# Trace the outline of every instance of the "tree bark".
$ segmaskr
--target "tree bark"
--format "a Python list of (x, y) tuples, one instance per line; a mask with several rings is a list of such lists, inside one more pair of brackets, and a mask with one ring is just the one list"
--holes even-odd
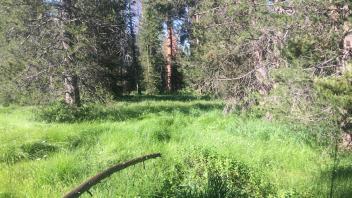
[(258, 82), (258, 90), (260, 94), (264, 95), (268, 95), (271, 88), (271, 86), (269, 80), (268, 69), (262, 62), (262, 54), (260, 49), (255, 49), (254, 51), (255, 59), (254, 64), (255, 62), (255, 76)]
[(172, 23), (169, 19), (167, 22), (168, 39), (167, 52), (167, 58), (166, 63), (167, 61), (166, 70), (166, 88), (168, 92), (171, 92), (172, 90), (173, 85), (172, 78), (173, 72), (172, 74), (173, 66), (173, 55), (174, 57), (173, 50), (173, 32)]
[(140, 83), (140, 71), (138, 59), (138, 52), (136, 44), (136, 36), (134, 28), (135, 28), (134, 21), (134, 11), (131, 4), (132, 4), (136, 3), (133, 1), (129, 1), (128, 8), (129, 12), (128, 19), (129, 17), (129, 22), (128, 27), (129, 25), (131, 39), (130, 42), (131, 51), (132, 61), (131, 70), (132, 70), (130, 75), (132, 75), (131, 78), (131, 88), (137, 90), (138, 94), (141, 94)]
[[(271, 85), (269, 81), (269, 73), (268, 69), (263, 63), (266, 57), (265, 56), (265, 52), (262, 46), (263, 46), (262, 42), (266, 43), (268, 41), (267, 40), (263, 38), (259, 38), (259, 40), (253, 43), (253, 54), (255, 70), (255, 76), (258, 83), (257, 84), (259, 93), (263, 95), (268, 95), (271, 89)], [(252, 21), (253, 28), (257, 26), (257, 22), (255, 18)], [(257, 1), (253, 0), (252, 0), (254, 8), (255, 9), (256, 9)]]
[(65, 96), (65, 103), (71, 106), (80, 106), (80, 95), (78, 83), (78, 76), (76, 75), (65, 75), (64, 78)]
[(72, 35), (66, 32), (66, 26), (70, 24), (71, 19), (73, 18), (72, 13), (72, 1), (70, 0), (62, 0), (61, 17), (61, 36), (63, 49), (65, 50), (67, 55), (64, 59), (64, 65), (65, 69), (64, 76), (64, 99), (65, 103), (71, 106), (80, 106), (80, 97), (78, 77), (75, 73), (75, 72), (69, 69), (71, 63), (72, 64), (73, 57), (69, 55), (68, 56), (68, 51), (72, 44), (71, 39), (72, 41)]

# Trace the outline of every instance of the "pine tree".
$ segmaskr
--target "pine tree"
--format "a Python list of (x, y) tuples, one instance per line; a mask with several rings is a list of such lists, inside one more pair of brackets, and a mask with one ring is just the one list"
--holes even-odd
[[(12, 85), (29, 93), (35, 97), (27, 101), (39, 101), (43, 99), (56, 99), (63, 95), (66, 103), (73, 106), (80, 106), (80, 96), (91, 98), (103, 99), (108, 92), (116, 96), (122, 93), (122, 87), (127, 84), (128, 62), (126, 57), (131, 55), (129, 44), (131, 38), (127, 31), (126, 4), (124, 0), (115, 1), (105, 0), (97, 2), (81, 0), (45, 1), (14, 1), (6, 0), (1, 8), (1, 14), (5, 16), (12, 16), (3, 21), (3, 25), (1, 31), (0, 42), (5, 44), (0, 47), (7, 48), (2, 54), (8, 58), (1, 60), (1, 70), (8, 68), (15, 54), (13, 50), (17, 49), (16, 59), (16, 65), (18, 69), (12, 78), (8, 80)], [(9, 71), (4, 72), (7, 76)], [(11, 70), (15, 71), (13, 65)], [(6, 39), (10, 41), (6, 43)]]
[(141, 26), (138, 40), (139, 48), (140, 54), (141, 52), (140, 61), (143, 68), (144, 88), (148, 94), (153, 94), (158, 93), (162, 91), (162, 82), (164, 70), (164, 63), (161, 45), (162, 41), (162, 19), (151, 2), (152, 1), (143, 1), (143, 8), (141, 22)]
[[(142, 56), (142, 61), (144, 73), (144, 78), (146, 82), (146, 89), (149, 90), (156, 85), (148, 86), (151, 84), (155, 84), (156, 81), (159, 81), (159, 90), (163, 92), (173, 92), (180, 88), (180, 72), (178, 71), (176, 59), (176, 50), (179, 44), (175, 41), (178, 41), (177, 35), (174, 30), (174, 22), (181, 19), (185, 15), (185, 11), (187, 6), (187, 1), (176, 1), (172, 2), (168, 1), (143, 1), (143, 13), (142, 26), (140, 40), (140, 45)], [(155, 79), (155, 71), (151, 70), (150, 63), (156, 60), (151, 60), (151, 56), (146, 54), (155, 53), (154, 48), (161, 48), (163, 45), (164, 55), (163, 66), (157, 65), (158, 80)], [(148, 41), (148, 34), (153, 35), (156, 40)], [(163, 29), (162, 24), (165, 24), (167, 34), (163, 35), (162, 31)], [(163, 53), (158, 52), (158, 60)], [(161, 64), (161, 61), (156, 61), (160, 64)]]
[[(325, 61), (325, 57), (334, 57), (340, 52), (337, 44), (342, 37), (340, 31), (332, 32), (334, 24), (339, 24), (329, 20), (328, 11), (329, 2), (313, 0), (303, 2), (289, 1), (271, 1), (272, 3), (260, 1), (237, 1), (223, 0), (217, 1), (201, 0), (189, 9), (192, 20), (192, 27), (191, 42), (192, 56), (189, 61), (188, 76), (189, 81), (193, 82), (195, 87), (204, 93), (209, 93), (228, 98), (237, 102), (249, 100), (251, 94), (257, 92), (263, 95), (269, 94), (273, 87), (273, 83), (270, 73), (273, 69), (287, 66), (287, 63), (304, 67), (310, 67)], [(317, 16), (316, 10), (326, 14)], [(327, 56), (322, 56), (321, 51)], [(294, 63), (290, 60), (299, 61)]]
[(128, 3), (128, 27), (130, 36), (129, 43), (130, 53), (131, 57), (129, 69), (129, 89), (132, 90), (136, 90), (140, 95), (142, 90), (140, 86), (141, 82), (141, 73), (142, 73), (139, 61), (138, 59), (139, 53), (137, 45), (136, 30), (137, 26), (136, 25), (137, 21), (135, 20), (138, 18), (137, 14), (138, 8), (135, 0), (129, 0)]

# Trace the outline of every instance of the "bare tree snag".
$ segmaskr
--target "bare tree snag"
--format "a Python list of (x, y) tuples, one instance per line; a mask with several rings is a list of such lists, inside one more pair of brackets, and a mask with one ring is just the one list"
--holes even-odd
[(161, 153), (153, 153), (155, 154), (151, 154), (136, 158), (119, 164), (117, 164), (101, 172), (87, 180), (83, 183), (71, 191), (64, 195), (64, 198), (76, 198), (80, 196), (85, 192), (88, 192), (90, 188), (97, 184), (104, 179), (110, 176), (116, 172), (124, 169), (130, 166), (143, 162), (147, 160), (156, 158), (161, 157)]

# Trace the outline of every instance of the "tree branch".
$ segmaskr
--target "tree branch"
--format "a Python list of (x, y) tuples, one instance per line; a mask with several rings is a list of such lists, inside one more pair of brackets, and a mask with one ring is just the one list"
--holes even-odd
[(116, 172), (124, 169), (128, 167), (145, 161), (151, 159), (161, 157), (161, 153), (154, 153), (137, 158), (118, 164), (117, 164), (94, 176), (87, 180), (83, 183), (71, 191), (64, 195), (64, 198), (76, 198), (80, 196), (85, 192), (87, 191), (93, 186), (97, 184), (102, 180), (110, 176)]

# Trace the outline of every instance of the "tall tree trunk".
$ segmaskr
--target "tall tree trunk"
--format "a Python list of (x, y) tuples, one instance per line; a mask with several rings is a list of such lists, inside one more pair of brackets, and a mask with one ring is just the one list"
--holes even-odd
[(166, 63), (167, 61), (166, 70), (166, 88), (168, 92), (171, 92), (173, 89), (173, 84), (172, 80), (173, 72), (173, 60), (174, 56), (173, 51), (173, 30), (172, 23), (168, 18), (167, 25), (168, 37), (167, 54), (167, 58)]
[[(265, 58), (265, 53), (261, 46), (263, 46), (262, 43), (264, 42), (268, 42), (263, 38), (259, 38), (258, 41), (254, 42), (253, 49), (254, 60), (255, 72), (255, 76), (258, 83), (258, 90), (260, 94), (264, 95), (268, 95), (271, 89), (271, 85), (269, 79), (269, 72), (267, 67), (263, 63), (266, 57)], [(256, 10), (257, 2), (256, 0), (252, 0), (254, 10)], [(252, 21), (253, 28), (257, 26), (257, 22), (255, 18)]]
[(64, 99), (65, 103), (71, 106), (80, 106), (80, 94), (79, 90), (78, 77), (75, 73), (75, 72), (70, 69), (69, 68), (72, 63), (73, 59), (69, 54), (68, 56), (68, 51), (72, 44), (72, 39), (70, 34), (66, 32), (67, 25), (69, 25), (72, 18), (72, 1), (70, 0), (62, 0), (61, 17), (61, 36), (63, 49), (65, 50), (67, 55), (64, 59), (64, 65), (65, 69), (64, 74)]
[(271, 88), (271, 84), (270, 86), (269, 81), (268, 69), (262, 62), (262, 56), (260, 48), (254, 51), (255, 59), (255, 67), (256, 71), (255, 72), (255, 76), (258, 82), (258, 90), (260, 94), (264, 95), (268, 95)]
[(131, 87), (133, 90), (137, 90), (138, 93), (141, 94), (140, 83), (140, 76), (139, 69), (140, 71), (137, 55), (136, 36), (134, 28), (134, 14), (135, 16), (132, 6), (135, 2), (135, 1), (130, 0), (128, 5), (129, 15), (128, 14), (129, 20), (129, 24), (128, 24), (130, 31), (131, 41), (130, 39), (130, 44), (132, 60), (131, 70), (132, 70), (130, 75), (132, 75), (131, 78)]
[(64, 78), (65, 97), (65, 103), (70, 105), (73, 106), (80, 106), (80, 95), (78, 83), (78, 76), (76, 75), (65, 75)]
[(339, 74), (343, 74), (347, 72), (351, 71), (351, 69), (349, 66), (349, 61), (351, 60), (352, 54), (352, 32), (350, 29), (349, 25), (345, 25), (344, 36), (342, 40), (342, 47), (341, 51), (342, 55), (342, 59), (341, 66), (339, 67), (337, 67), (337, 71)]

